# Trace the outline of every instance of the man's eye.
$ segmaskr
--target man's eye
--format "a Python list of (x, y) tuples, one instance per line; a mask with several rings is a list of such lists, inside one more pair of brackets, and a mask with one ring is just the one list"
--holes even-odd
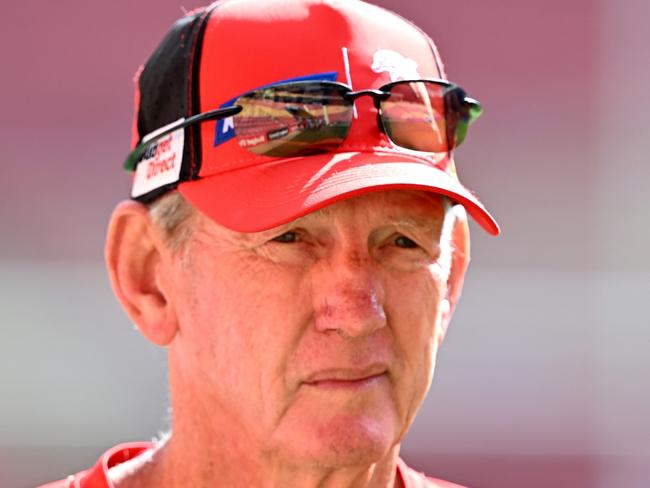
[(409, 248), (409, 249), (418, 247), (418, 244), (412, 240), (402, 235), (400, 235), (395, 238), (394, 242), (396, 246), (403, 248)]
[(297, 232), (293, 231), (288, 231), (272, 239), (273, 242), (286, 243), (294, 243), (298, 241), (298, 236)]

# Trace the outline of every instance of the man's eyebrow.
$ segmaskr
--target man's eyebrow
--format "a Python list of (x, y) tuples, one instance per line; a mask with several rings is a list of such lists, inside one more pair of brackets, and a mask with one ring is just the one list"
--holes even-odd
[(399, 227), (410, 228), (417, 230), (432, 231), (439, 231), (443, 225), (444, 219), (444, 215), (440, 216), (432, 214), (433, 215), (425, 216), (399, 215), (391, 219), (391, 223)]
[(325, 206), (311, 213), (301, 217), (296, 221), (300, 221), (305, 219), (309, 217), (310, 215), (316, 217), (328, 217), (332, 215), (333, 211), (331, 206)]

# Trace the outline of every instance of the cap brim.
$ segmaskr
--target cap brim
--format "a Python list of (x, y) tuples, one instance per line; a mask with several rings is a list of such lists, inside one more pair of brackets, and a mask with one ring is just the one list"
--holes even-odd
[(347, 152), (272, 161), (262, 164), (213, 175), (179, 185), (179, 191), (193, 206), (223, 226), (239, 232), (253, 232), (265, 230), (281, 225), (337, 201), (373, 191), (396, 189), (422, 190), (444, 195), (461, 204), (479, 225), (492, 235), (498, 235), (500, 231), (497, 223), (479, 200), (456, 179), (440, 169), (418, 158), (399, 153)]

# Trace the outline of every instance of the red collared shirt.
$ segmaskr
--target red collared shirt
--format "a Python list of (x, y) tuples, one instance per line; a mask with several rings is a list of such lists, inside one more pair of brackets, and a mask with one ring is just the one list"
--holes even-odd
[[(69, 476), (65, 479), (40, 486), (39, 488), (114, 488), (108, 477), (108, 469), (130, 460), (147, 450), (152, 448), (154, 444), (147, 442), (127, 443), (116, 446), (105, 453), (92, 468)], [(408, 467), (403, 460), (398, 459), (397, 466), (398, 474), (401, 478), (405, 488), (465, 488), (460, 485), (437, 479), (428, 477)]]

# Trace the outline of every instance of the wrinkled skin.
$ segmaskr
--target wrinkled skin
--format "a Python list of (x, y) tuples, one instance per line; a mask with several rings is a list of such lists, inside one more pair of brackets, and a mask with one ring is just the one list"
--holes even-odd
[[(145, 336), (169, 347), (173, 424), (171, 439), (161, 450), (149, 476), (174, 487), (189, 479), (267, 486), (390, 486), (394, 481), (394, 464), (400, 441), (411, 424), (431, 382), (436, 354), (462, 283), (466, 262), (461, 263), (459, 272), (450, 271), (454, 216), (438, 195), (414, 191), (384, 191), (347, 199), (272, 230), (247, 234), (230, 231), (197, 213), (189, 242), (179, 254), (167, 250), (147, 223), (139, 223), (140, 235), (131, 239), (134, 243), (151, 242), (147, 258), (140, 258), (143, 278), (132, 278), (139, 293), (124, 293), (118, 263), (112, 279), (118, 295)], [(122, 224), (122, 242), (136, 219), (132, 216), (129, 224)], [(232, 466), (237, 465), (237, 477), (229, 475)]]

